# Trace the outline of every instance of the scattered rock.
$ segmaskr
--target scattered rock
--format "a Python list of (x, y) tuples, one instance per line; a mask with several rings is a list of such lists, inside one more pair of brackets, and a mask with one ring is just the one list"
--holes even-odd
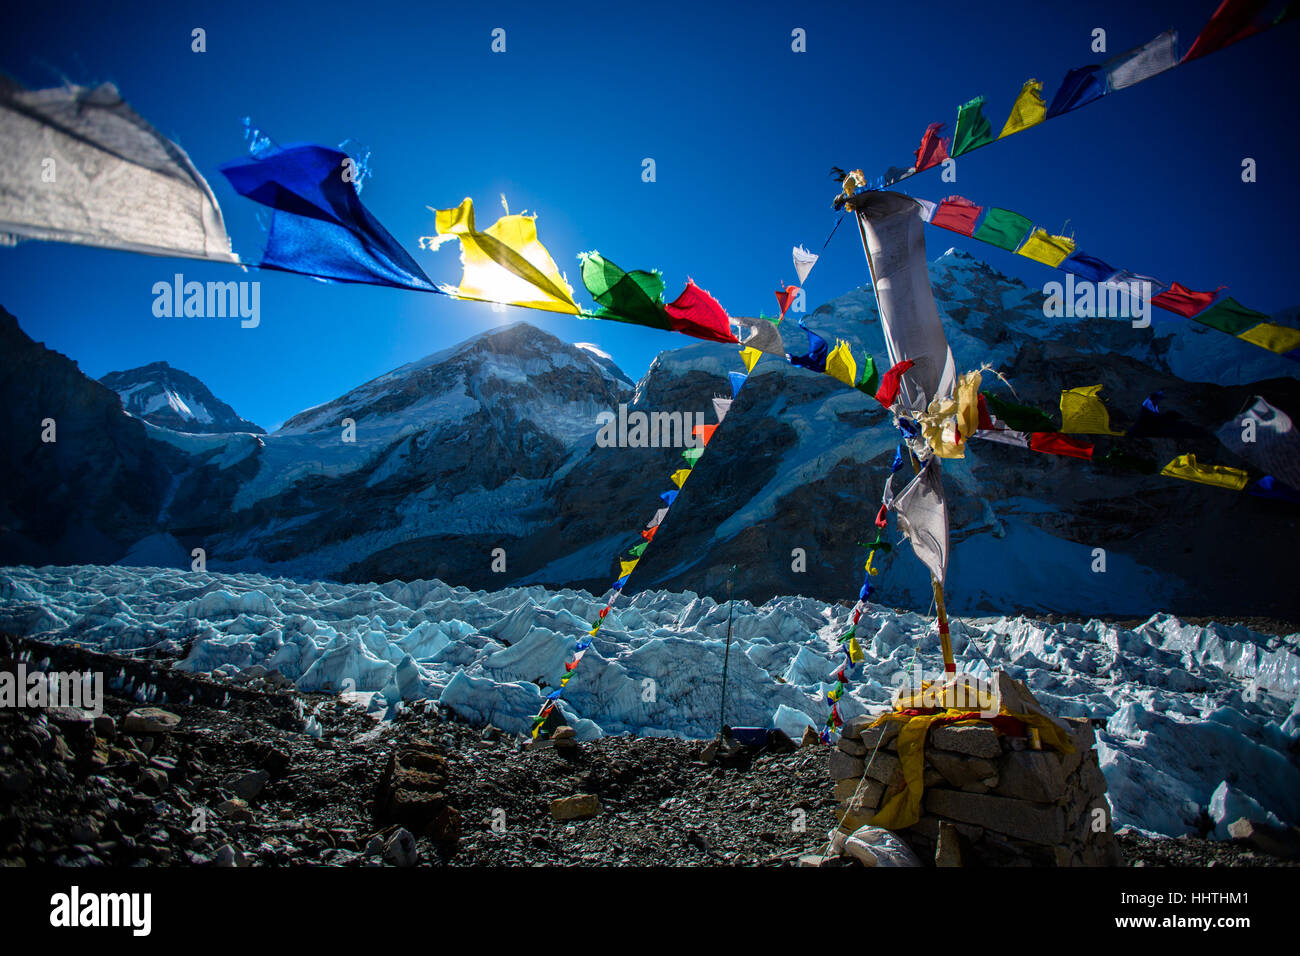
[(388, 839), (384, 845), (384, 859), (394, 866), (407, 867), (416, 865), (419, 860), (418, 848), (414, 836), (404, 828), (398, 828)]
[(123, 719), (122, 730), (127, 734), (166, 734), (178, 729), (182, 719), (174, 713), (155, 707), (144, 707), (132, 710)]
[(553, 800), (550, 805), (550, 811), (553, 818), (558, 821), (586, 819), (596, 816), (600, 811), (600, 801), (596, 795), (582, 794)]
[(269, 778), (269, 774), (264, 770), (232, 774), (226, 777), (222, 784), (227, 788), (232, 791), (240, 798), (246, 801), (255, 799), (263, 790)]
[(935, 854), (935, 867), (958, 867), (962, 866), (961, 838), (956, 827), (946, 821), (940, 821), (938, 829), (938, 836)]

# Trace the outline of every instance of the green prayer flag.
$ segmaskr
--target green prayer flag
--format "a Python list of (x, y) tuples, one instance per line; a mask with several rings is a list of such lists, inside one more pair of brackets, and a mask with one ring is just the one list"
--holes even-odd
[(1261, 323), (1271, 321), (1269, 316), (1243, 306), (1229, 295), (1210, 308), (1193, 317), (1194, 321), (1210, 326), (1218, 330), (1235, 336)]
[(702, 455), (705, 449), (701, 448), (688, 448), (682, 452), (682, 457), (688, 461), (693, 466)]
[(1032, 221), (1012, 211), (994, 207), (989, 210), (984, 220), (974, 234), (975, 239), (997, 246), (1005, 250), (1014, 252), (1032, 227)]
[(984, 397), (991, 412), (1005, 423), (1009, 429), (1016, 431), (1031, 432), (1052, 432), (1057, 431), (1056, 423), (1044, 413), (1034, 408), (1005, 400), (992, 393), (985, 392)]
[(860, 391), (874, 397), (879, 387), (879, 374), (874, 362), (874, 358), (868, 354), (864, 359), (860, 368), (859, 380), (855, 388)]
[(843, 644), (855, 637), (856, 629), (856, 623), (840, 638), (839, 643)]
[(630, 549), (629, 554), (639, 558), (647, 547), (649, 542), (642, 542)]
[(592, 317), (607, 319), (671, 331), (672, 325), (663, 303), (664, 280), (658, 273), (639, 270), (625, 271), (596, 252), (580, 255), (582, 281), (600, 308)]
[(984, 98), (980, 96), (959, 107), (958, 116), (950, 156), (956, 157), (992, 142), (995, 138), (989, 121), (982, 113)]
[(1104, 456), (1096, 460), (1102, 463), (1126, 470), (1143, 474), (1157, 474), (1160, 470), (1160, 466), (1156, 462), (1137, 455), (1130, 454), (1113, 446)]

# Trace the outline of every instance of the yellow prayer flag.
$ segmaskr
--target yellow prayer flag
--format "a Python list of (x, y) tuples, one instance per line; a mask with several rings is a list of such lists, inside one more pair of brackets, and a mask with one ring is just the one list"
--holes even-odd
[(740, 351), (740, 355), (745, 366), (747, 374), (751, 373), (758, 360), (760, 359), (763, 353), (758, 349), (750, 347), (746, 347)]
[(1248, 473), (1243, 470), (1224, 466), (1200, 464), (1194, 454), (1185, 454), (1175, 458), (1161, 470), (1162, 475), (1239, 491), (1243, 490), (1248, 482)]
[(958, 443), (956, 417), (959, 407), (956, 398), (944, 399), (937, 397), (932, 400), (925, 413), (915, 417), (920, 426), (922, 435), (938, 457), (947, 459), (964, 458), (965, 442)]
[(850, 638), (847, 643), (850, 659), (854, 663), (860, 663), (864, 661), (865, 657), (860, 645), (855, 638)]
[(682, 488), (686, 480), (690, 474), (690, 469), (680, 469), (672, 473), (671, 479), (678, 488)]
[(964, 444), (979, 428), (978, 399), (982, 376), (979, 371), (965, 373), (959, 377), (956, 392), (958, 405), (957, 416), (957, 427)]
[(1018, 254), (1055, 268), (1075, 251), (1075, 242), (1071, 237), (1051, 235), (1041, 228), (1035, 228), (1029, 237), (1017, 251)]
[(1036, 79), (1029, 79), (1024, 84), (1021, 92), (1012, 106), (1010, 114), (999, 136), (1001, 138), (1021, 131), (1042, 122), (1046, 117), (1046, 105), (1041, 94), (1043, 83)]
[(856, 386), (857, 378), (857, 365), (849, 345), (846, 341), (838, 340), (836, 348), (827, 356), (825, 369), (826, 373), (852, 387)]
[(1283, 354), (1300, 347), (1300, 331), (1294, 328), (1267, 322), (1255, 326), (1241, 333), (1237, 337), (1250, 343), (1280, 354)]
[(573, 299), (572, 291), (561, 275), (550, 254), (538, 240), (534, 217), (519, 215), (504, 215), (485, 231), (477, 231), (472, 200), (467, 198), (455, 209), (436, 210), (435, 227), (439, 236), (455, 237), (461, 242), (463, 271), (460, 287), (450, 291), (462, 298), (501, 303), (576, 315), (581, 311)]
[(639, 559), (634, 559), (630, 561), (620, 561), (620, 572), (619, 577), (624, 578), (628, 576), (635, 567)]
[(1078, 387), (1062, 391), (1060, 401), (1062, 419), (1061, 434), (1087, 434), (1124, 435), (1124, 431), (1114, 431), (1110, 428), (1108, 411), (1099, 397), (1099, 393), (1103, 386), (1099, 385)]

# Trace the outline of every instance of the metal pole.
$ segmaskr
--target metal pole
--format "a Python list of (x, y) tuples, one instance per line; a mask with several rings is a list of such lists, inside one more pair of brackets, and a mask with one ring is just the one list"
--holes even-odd
[(725, 726), (725, 708), (726, 690), (729, 661), (729, 651), (732, 627), (733, 605), (732, 596), (733, 592), (735, 565), (729, 569), (728, 588), (728, 624), (724, 657), (724, 666), (722, 676), (720, 711), (719, 738), (721, 737)]

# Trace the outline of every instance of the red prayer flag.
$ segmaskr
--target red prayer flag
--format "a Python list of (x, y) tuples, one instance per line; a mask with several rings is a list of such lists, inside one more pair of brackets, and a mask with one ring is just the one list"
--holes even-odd
[(951, 196), (943, 201), (930, 219), (930, 223), (970, 237), (974, 230), (976, 222), (983, 208), (960, 196)]
[(908, 359), (900, 362), (894, 366), (882, 376), (878, 390), (875, 395), (877, 401), (887, 409), (891, 407), (897, 399), (897, 395), (901, 385), (901, 375), (915, 364), (913, 360)]
[(1152, 304), (1185, 317), (1189, 318), (1206, 309), (1226, 286), (1221, 286), (1210, 292), (1198, 292), (1188, 289), (1175, 281), (1170, 289), (1152, 297)]
[(673, 330), (705, 340), (729, 343), (739, 343), (738, 339), (731, 330), (729, 318), (719, 302), (689, 278), (686, 287), (675, 301), (665, 306)]
[(1255, 18), (1267, 5), (1267, 0), (1223, 0), (1210, 19), (1180, 62), (1185, 63), (1221, 49), (1262, 30), (1263, 26), (1255, 22)]
[(692, 436), (701, 436), (701, 446), (706, 446), (711, 439), (714, 432), (718, 426), (716, 425), (696, 425), (692, 430)]
[(646, 541), (652, 541), (658, 529), (659, 525), (654, 526), (656, 527), (641, 531), (641, 535)]
[(1043, 453), (1091, 460), (1094, 446), (1086, 442), (1069, 437), (1060, 433), (1048, 432), (1033, 432), (1030, 437), (1030, 448)]
[(800, 288), (792, 285), (776, 291), (775, 293), (780, 309), (780, 316), (783, 318)]
[(915, 168), (917, 172), (930, 168), (941, 163), (949, 157), (948, 148), (948, 140), (939, 137), (944, 124), (940, 123), (933, 123), (928, 126), (924, 134), (919, 147), (915, 152)]
[(978, 417), (978, 430), (994, 430), (995, 426), (982, 393), (977, 393)]
[(604, 619), (607, 615), (610, 609), (608, 605), (601, 609), (598, 615), (600, 619)]

